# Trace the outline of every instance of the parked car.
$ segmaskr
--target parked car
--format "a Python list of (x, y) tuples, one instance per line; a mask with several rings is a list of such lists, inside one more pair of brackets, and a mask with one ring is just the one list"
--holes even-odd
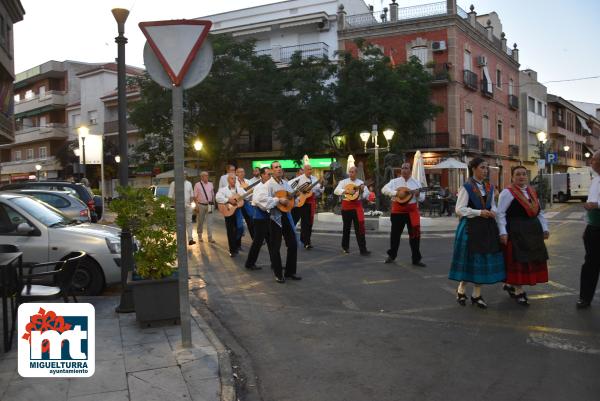
[(19, 193), (35, 197), (35, 198), (44, 202), (57, 209), (70, 218), (85, 223), (91, 222), (89, 210), (86, 204), (85, 204), (71, 192), (67, 191), (54, 191), (34, 189), (19, 189), (11, 191), (12, 192)]
[(87, 223), (80, 223), (69, 218), (55, 208), (32, 197), (22, 194), (5, 192), (0, 194), (0, 241), (18, 246), (23, 253), (23, 263), (38, 263), (62, 260), (73, 251), (84, 251), (87, 255), (80, 265), (73, 280), (74, 287), (82, 295), (99, 295), (106, 285), (120, 282), (121, 271), (120, 229), (113, 227)]
[(10, 184), (0, 187), (0, 191), (4, 191), (18, 189), (38, 189), (66, 191), (74, 192), (78, 198), (84, 202), (89, 207), (91, 221), (94, 223), (98, 221), (99, 217), (96, 211), (96, 206), (93, 193), (89, 188), (82, 184), (63, 181), (29, 181), (27, 182), (23, 182)]

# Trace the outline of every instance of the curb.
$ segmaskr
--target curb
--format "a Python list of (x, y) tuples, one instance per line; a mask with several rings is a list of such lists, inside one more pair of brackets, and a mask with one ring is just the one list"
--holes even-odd
[[(437, 230), (429, 231), (421, 229), (421, 234), (451, 234), (455, 233), (455, 229), (447, 230)], [(341, 230), (316, 229), (315, 229), (313, 228), (312, 233), (336, 234), (342, 234)], [(390, 230), (386, 231), (376, 230), (378, 231), (366, 231), (366, 235), (373, 234), (390, 234)], [(299, 229), (295, 230), (300, 233)]]
[(233, 377), (233, 371), (229, 352), (195, 307), (191, 304), (192, 313), (192, 317), (203, 331), (206, 336), (215, 348), (219, 363), (219, 377), (221, 385), (220, 397), (221, 401), (236, 401), (236, 392)]

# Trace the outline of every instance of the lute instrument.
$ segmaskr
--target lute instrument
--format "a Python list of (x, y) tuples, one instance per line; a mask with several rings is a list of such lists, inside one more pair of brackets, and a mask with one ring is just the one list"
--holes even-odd
[(409, 203), (411, 201), (415, 194), (418, 190), (411, 190), (407, 187), (401, 187), (396, 190), (396, 196), (392, 197), (392, 201), (401, 204), (399, 205), (404, 205)]
[(357, 185), (353, 183), (348, 183), (344, 188), (344, 200), (349, 201), (353, 201), (358, 199), (363, 192), (364, 186), (364, 184), (358, 185)]

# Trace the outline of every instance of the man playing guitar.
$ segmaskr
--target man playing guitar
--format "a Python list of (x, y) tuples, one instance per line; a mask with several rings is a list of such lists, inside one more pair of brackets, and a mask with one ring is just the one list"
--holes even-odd
[(405, 226), (408, 226), (409, 238), (409, 242), (412, 254), (412, 264), (416, 266), (425, 267), (426, 265), (421, 262), (422, 257), (420, 251), (420, 216), (418, 208), (417, 199), (421, 202), (425, 200), (425, 193), (420, 192), (421, 184), (411, 177), (411, 167), (410, 163), (403, 163), (401, 167), (401, 176), (392, 180), (382, 188), (382, 194), (388, 196), (392, 197), (392, 207), (390, 220), (392, 225), (390, 243), (390, 248), (387, 252), (388, 256), (384, 263), (392, 263), (397, 256), (401, 235)]
[[(287, 196), (276, 196), (277, 192), (291, 194), (295, 192), (283, 177), (283, 170), (280, 162), (275, 161), (271, 163), (272, 178), (265, 183), (266, 191), (260, 191), (254, 194), (253, 203), (264, 211), (269, 211), (270, 217), (269, 249), (272, 269), (277, 283), (285, 283), (286, 278), (294, 280), (301, 280), (301, 277), (296, 275), (297, 263), (297, 241), (293, 221), (290, 213), (282, 213), (277, 206), (280, 205), (286, 206), (295, 201)], [(282, 237), (285, 241), (287, 252), (285, 274), (283, 270), (280, 252)]]
[(253, 192), (253, 197), (254, 215), (253, 217), (255, 233), (245, 264), (245, 267), (250, 270), (257, 270), (262, 269), (255, 265), (261, 248), (266, 238), (268, 245), (269, 243), (269, 236), (270, 216), (268, 210), (263, 210), (260, 205), (256, 203), (256, 199), (268, 195), (268, 189), (265, 184), (271, 177), (271, 173), (269, 167), (263, 167), (259, 170), (261, 183), (257, 184)]
[(301, 230), (300, 239), (304, 245), (305, 249), (312, 249), (311, 239), (312, 229), (317, 204), (315, 199), (322, 193), (322, 188), (316, 177), (312, 175), (312, 168), (309, 164), (305, 164), (303, 168), (303, 174), (289, 181), (290, 186), (293, 188), (306, 188), (307, 194), (305, 194), (306, 200), (302, 206), (296, 207), (292, 210), (292, 214), (294, 226), (300, 221), (301, 223)]
[[(241, 208), (238, 208), (231, 216), (225, 217), (226, 229), (230, 256), (233, 257), (237, 255), (241, 246), (241, 238), (243, 234), (243, 224)], [(236, 176), (233, 174), (228, 174), (227, 179), (228, 185), (219, 189), (215, 197), (216, 202), (220, 204), (229, 204), (236, 207), (238, 202), (238, 196), (244, 195), (245, 191), (236, 184)]]
[[(245, 221), (248, 228), (248, 231), (252, 239), (254, 236), (254, 225), (253, 221), (254, 209), (251, 203), (252, 195), (249, 195), (241, 210), (242, 215)], [(248, 179), (245, 178), (245, 172), (244, 168), (238, 167), (235, 172), (236, 176), (237, 186), (246, 191), (251, 183)]]
[(349, 171), (349, 178), (340, 181), (334, 191), (334, 195), (344, 195), (342, 202), (342, 211), (343, 227), (342, 248), (344, 253), (349, 253), (349, 246), (350, 230), (353, 223), (354, 225), (357, 242), (362, 256), (366, 256), (370, 254), (366, 247), (365, 229), (364, 220), (364, 211), (362, 205), (363, 199), (368, 199), (369, 193), (362, 180), (356, 178), (357, 172), (357, 167), (351, 167)]

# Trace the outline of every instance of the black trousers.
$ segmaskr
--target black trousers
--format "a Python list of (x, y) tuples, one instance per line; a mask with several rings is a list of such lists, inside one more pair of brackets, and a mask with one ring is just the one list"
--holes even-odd
[(446, 211), (449, 217), (451, 214), (451, 210), (449, 205), (449, 201), (447, 199), (445, 200), (443, 199), (442, 201), (442, 205), (440, 213), (440, 215), (443, 215)]
[(248, 230), (249, 233), (252, 239), (254, 238), (254, 223), (253, 216), (251, 216), (245, 208), (246, 207), (242, 207), (241, 210), (242, 214), (247, 226)]
[(287, 249), (285, 276), (290, 276), (296, 274), (297, 266), (297, 244), (294, 229), (291, 225), (287, 216), (282, 215), (281, 222), (282, 222), (282, 226), (277, 225), (273, 220), (269, 219), (270, 228), (269, 239), (270, 245), (269, 250), (271, 261), (271, 266), (276, 277), (283, 278), (283, 270), (280, 252), (281, 243), (283, 236)]
[(311, 243), (312, 226), (311, 219), (311, 205), (307, 202), (301, 207), (297, 207), (292, 210), (292, 217), (295, 225), (300, 221), (301, 226), (301, 230), (300, 239), (304, 245), (310, 245)]
[(270, 247), (269, 242), (269, 217), (264, 219), (254, 219), (254, 235), (251, 247), (249, 251), (247, 259), (244, 267), (249, 267), (254, 266), (258, 258), (263, 242), (266, 238), (268, 247)]
[[(409, 214), (405, 213), (392, 213), (390, 219), (392, 224), (390, 242), (390, 248), (387, 253), (391, 259), (395, 259), (397, 257), (401, 236), (406, 225), (408, 228), (409, 237), (410, 237), (413, 232), (413, 228), (410, 221)], [(409, 238), (409, 244), (412, 252), (412, 262), (415, 263), (421, 261), (422, 257), (419, 247), (420, 247), (420, 238)]]
[(239, 240), (237, 234), (236, 214), (232, 214), (234, 215), (225, 218), (225, 222), (228, 241), (229, 251), (230, 253), (234, 253), (238, 251), (238, 250), (241, 245), (241, 237)]
[(585, 259), (581, 269), (580, 284), (580, 298), (585, 301), (591, 302), (595, 293), (600, 271), (600, 227), (598, 227), (587, 225), (584, 234)]
[(343, 229), (342, 244), (342, 249), (349, 250), (350, 231), (352, 224), (354, 227), (356, 237), (360, 252), (367, 252), (365, 235), (360, 233), (359, 228), (359, 221), (358, 216), (356, 210), (342, 210)]

